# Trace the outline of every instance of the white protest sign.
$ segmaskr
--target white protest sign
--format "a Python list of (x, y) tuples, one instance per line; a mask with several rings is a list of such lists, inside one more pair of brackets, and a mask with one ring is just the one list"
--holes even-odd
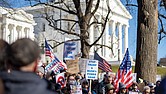
[(136, 83), (137, 73), (132, 73), (134, 83), (135, 81)]
[(80, 58), (79, 61), (79, 67), (80, 71), (84, 76), (86, 69), (86, 64), (88, 59), (82, 58)]
[(98, 61), (96, 60), (87, 60), (86, 69), (86, 79), (98, 79)]

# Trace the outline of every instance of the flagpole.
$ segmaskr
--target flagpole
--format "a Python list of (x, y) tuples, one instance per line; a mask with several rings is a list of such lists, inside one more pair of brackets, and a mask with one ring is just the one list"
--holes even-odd
[[(89, 89), (90, 94), (91, 92), (91, 88), (92, 80), (90, 78)], [(90, 53), (88, 58), (90, 59)]]
[(91, 88), (92, 80), (90, 78), (90, 81), (89, 92), (91, 92)]

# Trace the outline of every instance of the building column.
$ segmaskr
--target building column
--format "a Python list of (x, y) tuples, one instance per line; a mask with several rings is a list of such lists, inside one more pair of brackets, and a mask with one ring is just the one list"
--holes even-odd
[(112, 54), (113, 53), (112, 55), (116, 54), (115, 53), (116, 47), (115, 49), (115, 44), (116, 40), (115, 39), (116, 35), (115, 32), (116, 26), (116, 22), (112, 20), (111, 25), (111, 27), (112, 31), (111, 29), (112, 33), (112, 37), (111, 35), (112, 39), (111, 38), (112, 43), (111, 41), (112, 47), (112, 52), (113, 50)]
[(128, 49), (128, 25), (125, 25), (124, 28), (124, 44), (125, 42), (124, 47), (125, 45), (124, 49), (125, 47), (124, 51), (126, 52), (127, 47)]
[[(103, 36), (104, 40), (104, 44), (103, 45), (109, 46), (109, 22), (107, 22), (104, 34), (104, 38)], [(111, 53), (107, 51), (111, 51), (108, 49), (110, 48), (104, 47), (104, 51), (103, 56), (108, 58), (109, 56), (108, 52), (109, 53)]]
[(33, 35), (34, 29), (32, 25), (30, 28), (29, 26), (28, 35), (29, 33), (28, 38), (29, 38), (33, 40), (34, 40), (34, 33)]
[(22, 27), (21, 26), (17, 26), (16, 28), (17, 34), (18, 38), (17, 36), (18, 40), (20, 38), (22, 38)]
[(120, 23), (118, 23), (118, 59), (121, 63), (122, 59), (122, 24)]
[(14, 26), (15, 25), (11, 24), (7, 27), (9, 28), (9, 33), (10, 31), (9, 36), (9, 43), (15, 42), (14, 41), (14, 28), (13, 30)]
[(3, 40), (6, 40), (7, 42), (7, 38), (6, 35), (7, 37), (6, 30), (7, 32), (6, 28), (7, 30), (7, 26), (8, 25), (4, 24), (2, 26), (3, 30), (2, 28), (3, 32), (2, 30), (3, 36), (2, 35)]
[(14, 30), (13, 34), (14, 36), (13, 37), (13, 41), (16, 41), (18, 36), (17, 35), (16, 24), (13, 28), (13, 32)]

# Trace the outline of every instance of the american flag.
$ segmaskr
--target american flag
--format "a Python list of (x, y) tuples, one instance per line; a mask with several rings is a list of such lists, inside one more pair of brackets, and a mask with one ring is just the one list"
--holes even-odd
[(121, 64), (116, 75), (116, 77), (114, 81), (114, 85), (117, 91), (119, 87), (119, 82), (120, 82), (126, 85), (126, 88), (130, 87), (132, 84), (133, 79), (132, 74), (132, 69), (131, 62), (128, 49), (127, 48), (125, 55)]
[(50, 62), (45, 68), (46, 72), (50, 71), (51, 70), (55, 72), (55, 73), (59, 73), (61, 69), (62, 70), (67, 70), (67, 65), (63, 62), (58, 59), (53, 53), (52, 49), (51, 48), (48, 44), (46, 40), (45, 41), (45, 52), (46, 56), (49, 56), (51, 60), (51, 64)]
[(99, 54), (95, 52), (94, 55), (94, 59), (99, 61), (98, 65), (99, 69), (100, 69), (106, 72), (112, 72), (112, 68), (111, 70), (109, 63), (101, 57), (98, 55)]
[(50, 58), (52, 62), (54, 58), (53, 50), (52, 49), (47, 42), (46, 38), (45, 40), (45, 55), (50, 57)]

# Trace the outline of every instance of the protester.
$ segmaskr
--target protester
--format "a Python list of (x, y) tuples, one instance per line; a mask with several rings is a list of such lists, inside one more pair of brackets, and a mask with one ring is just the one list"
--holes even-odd
[(153, 89), (155, 89), (155, 93), (157, 93), (159, 87), (161, 82), (159, 79), (157, 82), (156, 80), (156, 87)]
[(116, 94), (115, 91), (115, 87), (111, 84), (107, 84), (105, 88), (105, 90), (106, 94)]
[(67, 78), (67, 86), (66, 84), (68, 93), (69, 94), (73, 91), (75, 84), (76, 86), (76, 82), (75, 75), (74, 74), (70, 74)]
[(37, 67), (37, 69), (36, 74), (42, 79), (43, 78), (45, 73), (44, 72), (44, 68), (42, 67)]
[(145, 86), (143, 92), (143, 94), (150, 94), (150, 87), (149, 86)]
[(128, 94), (128, 89), (127, 91), (126, 85), (120, 82), (119, 85), (119, 90), (117, 94)]
[(56, 94), (56, 93), (51, 91), (47, 89), (47, 84), (45, 80), (40, 79), (40, 77), (35, 74), (36, 68), (37, 70), (38, 59), (40, 54), (40, 50), (39, 47), (36, 42), (35, 42), (30, 39), (26, 38), (16, 40), (14, 43), (11, 44), (11, 61), (10, 64), (15, 68), (10, 72), (12, 73), (6, 73), (8, 72), (4, 71), (0, 73), (0, 78), (1, 76), (4, 86), (5, 90), (5, 94)]
[(162, 78), (162, 81), (161, 81), (157, 91), (156, 90), (156, 94), (166, 94), (166, 76), (163, 80)]
[(89, 84), (87, 80), (84, 80), (82, 84), (82, 93), (85, 94), (89, 94)]
[(94, 90), (98, 90), (99, 91), (95, 91), (99, 94), (105, 94), (105, 88), (106, 84), (112, 84), (113, 80), (113, 77), (111, 76), (111, 72), (107, 72), (104, 76), (103, 81), (100, 82), (98, 88)]
[(155, 94), (155, 88), (154, 90), (155, 87), (153, 83), (149, 83), (148, 85), (150, 88), (150, 92), (151, 94)]

